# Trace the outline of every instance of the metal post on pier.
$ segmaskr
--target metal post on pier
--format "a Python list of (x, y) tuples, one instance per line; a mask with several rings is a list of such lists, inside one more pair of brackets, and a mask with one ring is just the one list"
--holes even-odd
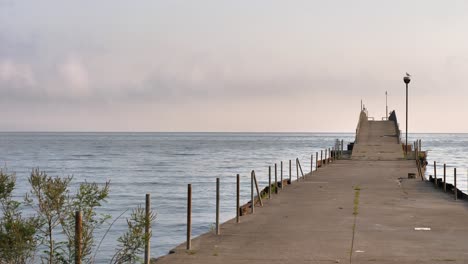
[(289, 184), (292, 184), (292, 163), (290, 159), (289, 162)]
[(254, 197), (254, 171), (252, 171), (251, 174), (251, 212), (253, 215), (254, 211), (255, 204)]
[(151, 203), (150, 194), (148, 193), (145, 198), (145, 246), (144, 263), (146, 264), (150, 264), (150, 222), (151, 206), (150, 201)]
[(268, 199), (271, 199), (271, 166), (269, 166), (269, 180), (268, 195)]
[(322, 165), (319, 167), (323, 167), (324, 163), (323, 165), (323, 150), (321, 150), (321, 154), (320, 157), (321, 161), (320, 165)]
[(296, 164), (295, 162), (296, 166), (296, 178), (298, 182), (299, 180), (299, 171), (298, 160), (296, 157)]
[(317, 171), (318, 167), (318, 152), (316, 152), (316, 159), (315, 168)]
[(192, 191), (191, 184), (188, 184), (187, 189), (187, 229), (186, 248), (187, 250), (191, 250), (191, 226), (192, 218), (191, 220), (192, 196)]
[(278, 186), (277, 171), (277, 163), (275, 163), (275, 185), (274, 183), (275, 189), (275, 194), (278, 194)]
[(345, 141), (341, 140), (341, 151), (340, 158), (342, 158), (344, 149), (344, 142)]
[(405, 150), (405, 157), (408, 158), (408, 84), (409, 84), (411, 80), (411, 76), (407, 73), (405, 77), (403, 78), (404, 82), (406, 85), (406, 124), (405, 129), (406, 127), (406, 133)]
[(220, 233), (220, 224), (219, 220), (220, 208), (220, 178), (216, 178), (216, 235), (219, 235)]
[(456, 201), (458, 197), (457, 196), (457, 177), (456, 168), (454, 168), (454, 198)]
[(436, 167), (436, 161), (434, 161), (434, 182), (436, 189), (438, 185), (437, 182)]
[(325, 153), (324, 158), (325, 158), (324, 165), (328, 163), (327, 160), (328, 162), (327, 157), (327, 149), (325, 149)]
[(310, 166), (311, 169), (310, 172), (312, 175), (313, 167), (313, 155), (312, 153), (311, 158), (310, 163), (311, 161)]
[(81, 211), (76, 211), (75, 214), (75, 264), (81, 264), (82, 252), (82, 246), (81, 248), (82, 242), (82, 215)]
[(239, 213), (240, 207), (240, 176), (238, 173), (236, 176), (236, 222), (239, 223), (240, 221), (240, 211)]
[(263, 207), (263, 204), (261, 195), (259, 190), (258, 183), (256, 178), (255, 171), (252, 171), (255, 187), (258, 199), (259, 203), (260, 201), (260, 206)]
[(281, 169), (280, 176), (281, 184), (281, 188), (282, 190), (284, 185), (283, 178), (283, 161), (281, 161), (280, 164), (280, 171)]
[(443, 184), (444, 192), (448, 191), (446, 189), (446, 165), (444, 162), (443, 171), (443, 182), (444, 182)]

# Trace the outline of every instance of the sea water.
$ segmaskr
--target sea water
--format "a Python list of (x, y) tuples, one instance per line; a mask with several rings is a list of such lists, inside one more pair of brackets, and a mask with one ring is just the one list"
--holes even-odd
[[(250, 171), (254, 169), (261, 188), (268, 184), (268, 167), (278, 163), (278, 171), (282, 160), (284, 177), (288, 178), (289, 159), (293, 161), (292, 178), (296, 179), (295, 159), (299, 157), (304, 173), (310, 172), (311, 155), (322, 150), (334, 146), (336, 139), (344, 139), (345, 145), (354, 139), (354, 133), (25, 133), (21, 133), (0, 133), (0, 163), (10, 172), (16, 173), (17, 179), (15, 198), (20, 201), (29, 190), (28, 178), (33, 168), (38, 168), (52, 176), (73, 176), (70, 192), (75, 193), (79, 184), (85, 181), (103, 184), (110, 180), (110, 194), (108, 199), (98, 211), (112, 216), (111, 220), (96, 232), (96, 241), (99, 242), (112, 221), (117, 219), (102, 243), (96, 255), (96, 263), (108, 263), (118, 246), (117, 239), (126, 231), (126, 220), (132, 209), (144, 204), (146, 192), (151, 194), (152, 207), (157, 214), (151, 241), (151, 256), (155, 257), (167, 254), (170, 249), (185, 241), (186, 231), (186, 210), (187, 184), (192, 183), (192, 226), (193, 237), (212, 230), (215, 220), (215, 181), (218, 176), (221, 182), (221, 195), (220, 220), (223, 222), (235, 217), (236, 174), (240, 174), (241, 184), (241, 205), (250, 200)], [(407, 142), (412, 142), (416, 139), (422, 139), (423, 150), (429, 150), (429, 164), (426, 174), (432, 174), (432, 161), (436, 160), (438, 164), (447, 163), (448, 181), (452, 181), (453, 166), (458, 168), (459, 189), (466, 189), (466, 158), (468, 134), (411, 134)], [(440, 166), (438, 176), (443, 174)]]

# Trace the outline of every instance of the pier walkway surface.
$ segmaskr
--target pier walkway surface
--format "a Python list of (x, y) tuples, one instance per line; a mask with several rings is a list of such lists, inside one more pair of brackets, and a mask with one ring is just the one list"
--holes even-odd
[(414, 160), (404, 160), (401, 146), (395, 136), (397, 129), (390, 129), (389, 121), (370, 122), (360, 126), (355, 146), (360, 152), (350, 160), (338, 160), (307, 175), (304, 179), (287, 186), (278, 194), (272, 194), (272, 199), (265, 201), (264, 207), (257, 207), (255, 213), (241, 217), (241, 223), (236, 223), (234, 219), (222, 224), (220, 236), (210, 232), (192, 240), (192, 250), (186, 251), (184, 243), (176, 248), (174, 253), (158, 259), (156, 263), (250, 263), (430, 263), (468, 263), (468, 208), (465, 201), (454, 201), (452, 196), (434, 188), (433, 184), (416, 179), (407, 179), (408, 173), (418, 173)]

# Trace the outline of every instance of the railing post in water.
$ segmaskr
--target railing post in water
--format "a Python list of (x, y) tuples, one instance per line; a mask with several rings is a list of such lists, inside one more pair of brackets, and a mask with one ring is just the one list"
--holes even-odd
[(446, 192), (446, 165), (444, 162), (443, 171), (443, 178), (444, 186), (443, 184), (444, 192)]
[(82, 215), (81, 211), (76, 211), (75, 214), (75, 264), (81, 264), (81, 258), (82, 254), (81, 250), (82, 238)]
[(148, 192), (145, 197), (145, 245), (144, 264), (150, 264), (150, 220), (151, 206), (150, 201), (151, 203), (150, 195)]
[(454, 199), (457, 200), (457, 179), (456, 168), (454, 168)]
[(275, 185), (274, 183), (275, 189), (275, 194), (278, 194), (278, 186), (277, 171), (277, 163), (275, 163)]
[(240, 211), (239, 213), (240, 207), (240, 176), (238, 173), (236, 176), (236, 222), (239, 223), (240, 221)]
[(220, 233), (220, 225), (219, 221), (220, 207), (220, 178), (216, 178), (216, 235), (219, 235)]
[(254, 211), (255, 204), (254, 197), (254, 171), (252, 171), (251, 174), (251, 212), (253, 215)]
[(191, 226), (192, 218), (191, 220), (192, 196), (192, 189), (191, 184), (188, 184), (187, 189), (187, 236), (186, 249), (189, 250), (191, 249)]
[(284, 185), (283, 180), (283, 161), (281, 161), (280, 164), (281, 173), (280, 174), (281, 186), (281, 188), (282, 190)]
[(436, 161), (434, 161), (434, 182), (436, 189), (438, 185), (437, 183), (436, 168)]
[(269, 166), (269, 182), (268, 195), (268, 199), (271, 199), (271, 166)]
[(289, 183), (292, 184), (292, 163), (290, 159), (289, 162)]

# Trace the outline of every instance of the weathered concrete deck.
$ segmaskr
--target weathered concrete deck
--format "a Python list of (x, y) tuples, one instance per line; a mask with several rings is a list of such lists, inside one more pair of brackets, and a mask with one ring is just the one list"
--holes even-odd
[[(432, 184), (415, 179), (407, 179), (408, 172), (416, 173), (415, 160), (403, 160), (393, 156), (392, 160), (340, 160), (322, 168), (302, 181), (286, 186), (284, 190), (265, 203), (264, 207), (256, 209), (256, 214), (241, 217), (241, 223), (237, 224), (234, 219), (222, 225), (220, 237), (210, 232), (191, 241), (193, 250), (187, 252), (184, 245), (179, 246), (175, 253), (159, 259), (157, 263), (313, 263), (468, 263), (468, 208), (466, 202), (453, 200), (452, 196), (435, 189)], [(380, 144), (379, 150), (393, 152), (386, 148), (399, 143)], [(431, 231), (415, 231), (416, 227), (430, 227)], [(363, 140), (359, 143), (365, 145), (370, 141)]]

